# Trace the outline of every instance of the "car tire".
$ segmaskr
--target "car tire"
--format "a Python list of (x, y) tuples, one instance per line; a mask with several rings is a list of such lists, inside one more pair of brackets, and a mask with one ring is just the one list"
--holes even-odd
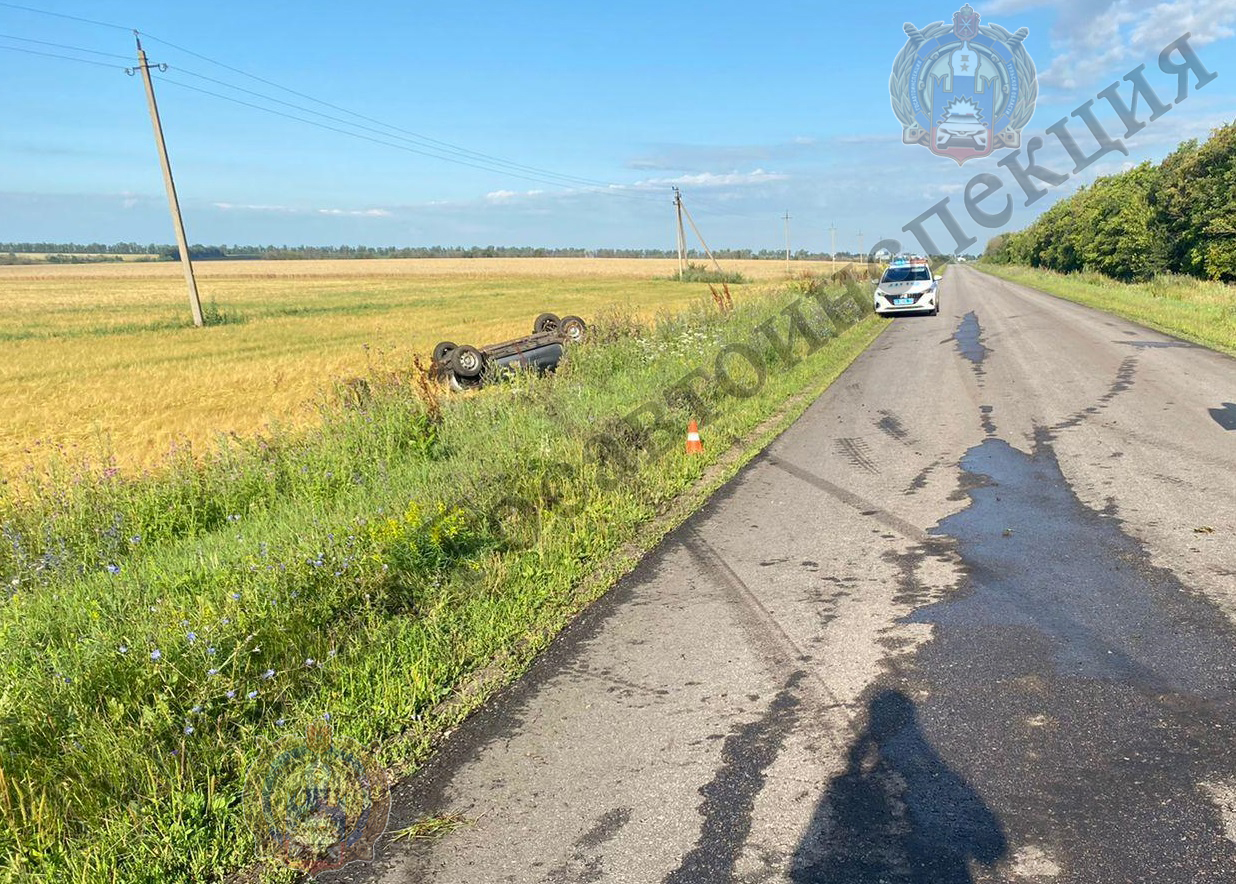
[(456, 375), (462, 380), (473, 380), (480, 377), (484, 371), (486, 363), (485, 357), (480, 351), (473, 347), (465, 345), (457, 348), (451, 355), (451, 367)]
[(555, 331), (558, 329), (560, 322), (559, 318), (556, 314), (550, 313), (543, 313), (536, 318), (533, 325), (533, 331), (537, 334)]
[(563, 337), (573, 343), (579, 343), (584, 340), (586, 333), (586, 325), (581, 318), (573, 315), (568, 315), (560, 320), (558, 326), (558, 330)]
[(439, 343), (433, 348), (432, 355), (433, 362), (443, 366), (447, 364), (451, 353), (457, 349), (457, 345), (453, 342), (449, 341), (444, 341)]

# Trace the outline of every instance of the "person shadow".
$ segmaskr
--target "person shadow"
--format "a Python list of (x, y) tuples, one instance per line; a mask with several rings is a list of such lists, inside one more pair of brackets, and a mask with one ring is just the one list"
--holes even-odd
[(901, 691), (885, 689), (869, 701), (869, 723), (848, 751), (848, 768), (832, 781), (790, 863), (790, 880), (798, 884), (973, 884), (970, 861), (992, 866), (1007, 854), (1008, 845), (1001, 821), (963, 777), (949, 768), (929, 743), (921, 730), (914, 702)]

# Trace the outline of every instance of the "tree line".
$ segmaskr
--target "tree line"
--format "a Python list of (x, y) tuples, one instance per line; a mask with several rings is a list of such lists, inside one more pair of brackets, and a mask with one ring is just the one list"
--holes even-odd
[[(324, 259), (537, 257), (624, 258), (676, 258), (677, 252), (671, 249), (591, 249), (577, 248), (486, 246), (377, 247), (358, 245), (319, 246), (259, 245), (211, 245), (191, 244), (190, 255), (194, 260), (291, 260)], [(179, 260), (179, 250), (175, 245), (159, 244), (117, 243), (113, 244), (91, 243), (13, 242), (0, 244), (0, 253), (15, 255), (34, 253), (69, 257), (75, 255), (152, 255), (161, 260)], [(715, 249), (713, 254), (721, 260), (785, 260), (785, 250)], [(800, 249), (792, 255), (795, 260), (828, 260), (831, 254)], [(687, 252), (690, 259), (706, 259), (705, 252), (693, 249)], [(859, 256), (838, 251), (837, 260), (856, 261)]]
[(984, 259), (999, 263), (1024, 264), (1062, 272), (1095, 271), (1123, 281), (1143, 281), (1162, 273), (1178, 273), (1211, 280), (1236, 281), (1236, 120), (1213, 131), (1209, 139), (1186, 141), (1157, 165), (1147, 162), (1118, 174), (1102, 178), (1052, 206), (1025, 230), (995, 237), (987, 246)]

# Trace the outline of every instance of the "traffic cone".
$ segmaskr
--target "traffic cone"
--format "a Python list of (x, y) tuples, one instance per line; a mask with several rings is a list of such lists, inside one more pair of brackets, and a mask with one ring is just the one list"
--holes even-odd
[(704, 449), (699, 433), (698, 425), (695, 420), (690, 420), (688, 427), (686, 442), (686, 453), (702, 453)]

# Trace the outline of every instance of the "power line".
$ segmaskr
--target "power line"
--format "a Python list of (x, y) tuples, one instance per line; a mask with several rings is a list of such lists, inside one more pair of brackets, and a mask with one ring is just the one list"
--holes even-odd
[(4, 46), (0, 45), (0, 51), (8, 51), (64, 60), (102, 67), (114, 70), (124, 70), (123, 66), (69, 56), (10, 46)]
[[(569, 178), (579, 182), (595, 186), (610, 187), (612, 182), (563, 175), (544, 169), (512, 162), (499, 157), (470, 149), (392, 125), (341, 106), (323, 100), (246, 71), (149, 34), (143, 34), (144, 37), (217, 66), (296, 96), (382, 127), (436, 147), (475, 158), (503, 164), (523, 171)], [(241, 88), (225, 84), (232, 88)]]
[(0, 38), (35, 44), (62, 49), (92, 54), (102, 56), (125, 60), (129, 60), (130, 56), (123, 55), (86, 48), (22, 37), (14, 35), (4, 34), (0, 34)]
[(123, 26), (62, 13), (45, 10), (6, 2), (0, 2), (0, 6), (50, 16), (77, 21), (94, 25), (126, 31), (130, 31), (132, 29)]
[[(150, 34), (140, 34), (147, 39), (301, 98), (382, 127), (378, 130), (335, 117), (195, 72), (181, 69), (185, 74), (268, 101), (276, 103), (353, 128), (372, 132), (383, 137), (376, 138), (299, 117), (164, 77), (159, 78), (171, 84), (309, 125), (427, 157), (551, 186), (584, 189), (592, 192), (645, 201), (660, 201), (659, 197), (623, 192), (625, 185), (563, 173), (518, 163), (398, 127), (288, 87)], [(0, 0), (0, 6), (124, 31), (139, 32), (125, 26), (8, 2)], [(114, 66), (88, 60), (18, 48), (0, 46), (4, 49), (106, 67)], [(96, 53), (92, 50), (55, 44), (46, 44), (77, 51)], [(420, 148), (383, 140), (387, 138), (420, 144)], [(128, 58), (110, 53), (98, 53), (109, 57)]]
[[(411, 140), (377, 128), (366, 126), (268, 95), (264, 93), (242, 87), (181, 67), (175, 67), (176, 72), (194, 77), (249, 95), (347, 126), (401, 141)], [(602, 182), (544, 170), (545, 175), (562, 179), (566, 186), (610, 186), (609, 182)], [(424, 150), (418, 150), (422, 155), (456, 163), (456, 158)], [(520, 170), (535, 172), (543, 171), (530, 167), (526, 167), (500, 160), (493, 161)], [(479, 165), (474, 168), (487, 168), (507, 174), (507, 169), (495, 169)], [(533, 179), (545, 184), (541, 179)]]
[[(276, 110), (179, 81), (166, 76), (158, 76), (158, 80), (186, 89), (315, 127), (415, 154), (444, 160), (488, 172), (496, 172), (536, 183), (562, 187), (571, 186), (561, 182), (553, 181), (521, 174), (505, 169), (498, 169), (469, 162), (465, 160), (439, 156), (407, 145), (370, 136)], [(595, 192), (644, 201), (654, 201), (653, 197), (626, 193), (615, 190), (592, 190)]]

